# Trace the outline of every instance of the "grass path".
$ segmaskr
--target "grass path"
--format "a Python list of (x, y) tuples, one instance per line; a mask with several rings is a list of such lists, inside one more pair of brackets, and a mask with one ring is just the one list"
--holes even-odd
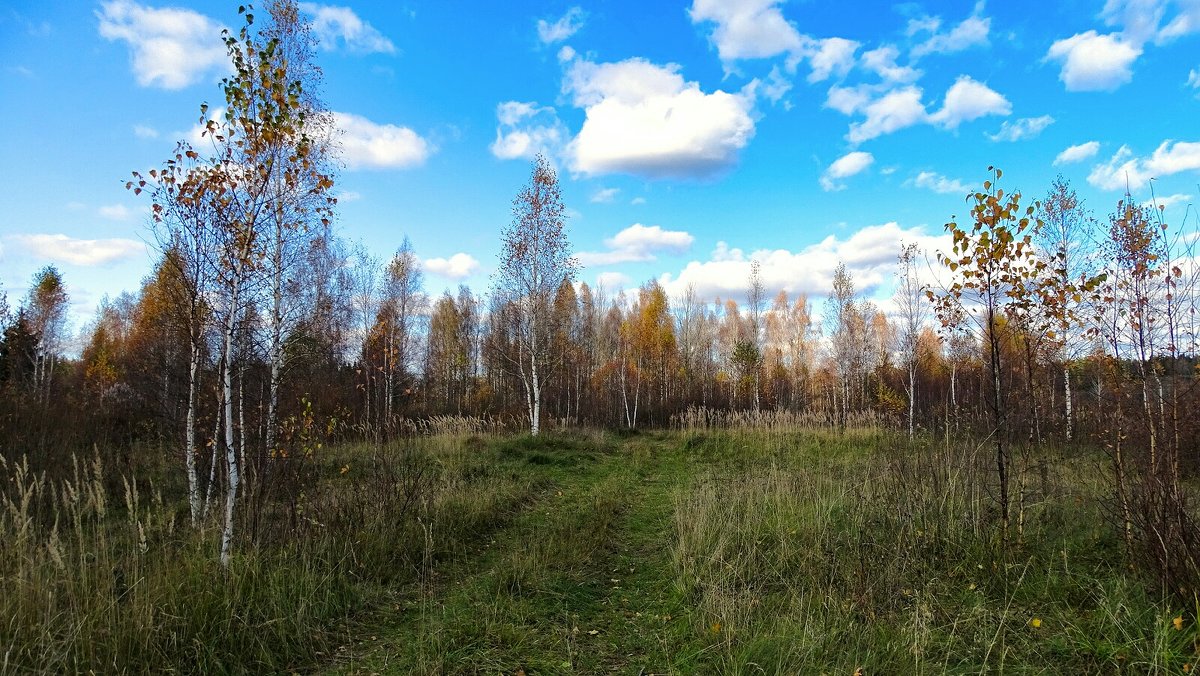
[(677, 453), (655, 453), (663, 443), (655, 438), (635, 437), (604, 453), (581, 453), (572, 449), (508, 450), (508, 461), (523, 464), (546, 480), (513, 522), (496, 533), (474, 555), (433, 568), (417, 589), (406, 590), (392, 605), (394, 612), (380, 617), (381, 624), (351, 647), (334, 669), (344, 673), (665, 673), (679, 670), (679, 645), (688, 641), (692, 625), (673, 585), (669, 544), (672, 497), (685, 473)]
[(524, 493), (503, 493), (512, 512), (489, 532), (459, 528), (457, 547), (438, 546), (438, 523), (432, 525), (433, 550), (455, 553), (427, 566), (419, 580), (385, 590), (377, 612), (352, 632), (353, 640), (329, 670), (349, 674), (617, 674), (904, 673), (1179, 673), (1200, 661), (1200, 637), (1191, 608), (1160, 599), (1114, 564), (1114, 541), (1094, 506), (1097, 494), (1067, 457), (1047, 483), (1044, 501), (1030, 506), (1026, 540), (1001, 559), (991, 547), (985, 521), (990, 504), (979, 490), (950, 481), (962, 469), (939, 452), (902, 456), (902, 478), (878, 480), (881, 462), (898, 462), (876, 438), (805, 433), (761, 439), (738, 434), (680, 435), (651, 433), (616, 439), (609, 434), (499, 440), (473, 458), (491, 469), (473, 489), (484, 497), (500, 477), (519, 477)]

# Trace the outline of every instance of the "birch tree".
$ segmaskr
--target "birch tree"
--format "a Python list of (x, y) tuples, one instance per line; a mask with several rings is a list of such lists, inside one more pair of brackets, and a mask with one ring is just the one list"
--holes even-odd
[(1084, 331), (1079, 330), (1079, 315), (1082, 305), (1082, 297), (1078, 287), (1095, 271), (1088, 246), (1095, 223), (1076, 192), (1064, 178), (1058, 176), (1041, 204), (1039, 215), (1044, 224), (1039, 232), (1038, 241), (1049, 264), (1047, 273), (1042, 281), (1042, 289), (1054, 312), (1049, 318), (1054, 358), (1061, 370), (1063, 381), (1063, 413), (1064, 435), (1067, 440), (1073, 439), (1073, 398), (1070, 367), (1091, 345)]
[(291, 129), (275, 138), (264, 138), (265, 143), (275, 142), (282, 147), (270, 154), (271, 163), (267, 177), (271, 197), (265, 223), (264, 254), (269, 280), (264, 286), (267, 296), (261, 304), (267, 309), (267, 330), (266, 351), (269, 373), (264, 448), (268, 453), (274, 451), (278, 440), (278, 416), (280, 389), (288, 363), (284, 342), (306, 317), (300, 271), (309, 244), (322, 225), (328, 226), (335, 200), (328, 190), (332, 187), (331, 155), (333, 140), (333, 119), (320, 98), (321, 71), (314, 62), (316, 43), (294, 0), (272, 0), (266, 7), (270, 19), (261, 36), (268, 46), (274, 45), (274, 53), (270, 62), (275, 69), (274, 76), (284, 82), (295, 101), (288, 102)]
[(499, 267), (494, 280), (496, 293), (516, 305), (516, 353), (503, 355), (510, 367), (518, 376), (523, 386), (531, 433), (534, 437), (539, 434), (543, 384), (552, 355), (550, 336), (553, 330), (552, 296), (563, 282), (573, 280), (578, 266), (572, 255), (565, 225), (565, 211), (555, 170), (544, 156), (539, 154), (534, 161), (530, 182), (514, 197), (512, 222), (502, 233), (502, 248)]
[(37, 337), (33, 366), (33, 380), (38, 399), (48, 401), (50, 387), (66, 330), (68, 297), (61, 273), (53, 266), (46, 266), (36, 273), (25, 304), (27, 318), (31, 328)]
[(1005, 378), (1004, 369), (1008, 367), (1004, 347), (1014, 326), (1007, 318), (1027, 310), (1033, 301), (1026, 293), (1028, 282), (1044, 270), (1045, 264), (1036, 257), (1033, 236), (1037, 229), (1036, 205), (1022, 206), (1020, 191), (1009, 193), (997, 186), (1002, 171), (989, 166), (990, 179), (983, 181), (982, 189), (969, 197), (971, 223), (961, 226), (954, 219), (945, 226), (953, 239), (950, 253), (938, 252), (938, 260), (956, 276), (953, 282), (939, 294), (929, 293), (943, 326), (960, 323), (960, 328), (972, 330), (976, 338), (983, 343), (990, 368), (989, 399), (999, 492), (998, 498), (1003, 534), (1007, 537), (1010, 518), (1010, 497), (1009, 484), (1011, 453), (1008, 437), (1009, 404), (1007, 399), (1009, 380)]
[(765, 290), (762, 279), (760, 262), (756, 260), (751, 263), (751, 270), (748, 282), (747, 301), (748, 337), (752, 350), (742, 350), (747, 353), (746, 359), (755, 359), (747, 365), (751, 369), (753, 393), (753, 404), (755, 412), (759, 412), (761, 407), (760, 396), (763, 347), (762, 338), (764, 329), (762, 320), (765, 297)]
[(895, 294), (895, 299), (900, 327), (899, 345), (901, 357), (907, 376), (908, 418), (908, 433), (910, 440), (915, 436), (916, 377), (919, 357), (920, 335), (928, 313), (928, 301), (919, 278), (917, 265), (918, 247), (914, 244), (903, 245), (899, 258), (899, 279)]

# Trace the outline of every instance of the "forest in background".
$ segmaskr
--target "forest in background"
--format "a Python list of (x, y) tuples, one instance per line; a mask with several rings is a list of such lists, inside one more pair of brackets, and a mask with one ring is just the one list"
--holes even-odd
[[(995, 535), (1004, 544), (1022, 538), (1027, 490), (1024, 479), (1046, 448), (1092, 448), (1107, 457), (1107, 488), (1100, 500), (1128, 562), (1176, 599), (1195, 600), (1200, 583), (1200, 529), (1189, 492), (1200, 469), (1197, 378), (1197, 218), (1169, 225), (1160, 211), (1125, 198), (1101, 217), (1081, 202), (1065, 178), (1030, 193), (1005, 188), (1015, 181), (990, 166), (978, 190), (947, 209), (965, 212), (945, 227), (950, 241), (945, 251), (899, 250), (893, 308), (886, 313), (866, 298), (843, 264), (820, 308), (803, 295), (769, 294), (754, 267), (744, 297), (707, 299), (690, 292), (672, 299), (654, 279), (635, 290), (613, 294), (578, 281), (556, 171), (545, 157), (533, 161), (528, 185), (514, 186), (513, 221), (498, 231), (503, 251), (490, 288), (427, 294), (419, 260), (406, 239), (387, 261), (352, 243), (336, 224), (336, 135), (322, 101), (314, 43), (294, 3), (279, 0), (225, 39), (234, 73), (221, 83), (222, 107), (201, 107), (204, 143), (181, 142), (159, 169), (134, 174), (127, 187), (150, 202), (159, 259), (138, 290), (107, 300), (81, 335), (81, 353), (69, 356), (65, 282), (53, 266), (40, 271), (23, 297), (0, 301), (0, 453), (11, 476), (0, 492), (8, 505), (22, 505), (19, 475), (72, 486), (86, 457), (122, 473), (126, 496), (139, 480), (156, 483), (194, 529), (221, 522), (211, 550), (226, 567), (238, 550), (263, 546), (303, 520), (300, 508), (329, 447), (360, 443), (385, 446), (447, 428), (481, 434), (587, 429), (726, 429), (746, 426), (892, 430), (912, 443), (976, 444), (989, 450), (983, 476)], [(388, 501), (419, 494), (420, 474), (391, 462)], [(52, 489), (26, 527), (58, 528)]]

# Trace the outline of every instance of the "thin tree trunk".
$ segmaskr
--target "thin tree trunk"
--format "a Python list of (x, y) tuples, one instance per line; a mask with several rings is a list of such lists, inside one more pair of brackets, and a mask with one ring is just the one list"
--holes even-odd
[(195, 429), (197, 413), (198, 372), (201, 353), (199, 341), (193, 336), (190, 347), (188, 395), (188, 402), (185, 437), (186, 441), (185, 452), (185, 460), (191, 521), (193, 526), (197, 525), (201, 517), (202, 506), (197, 471), (197, 454)]
[(225, 355), (222, 371), (222, 389), (224, 394), (226, 459), (228, 476), (224, 516), (224, 526), (221, 540), (220, 555), (222, 566), (228, 567), (230, 561), (234, 534), (234, 515), (241, 475), (235, 441), (233, 418), (232, 383), (232, 366), (234, 326), (239, 297), (240, 279), (234, 283), (231, 295), (231, 301), (225, 324)]
[(1069, 368), (1065, 365), (1063, 369), (1064, 383), (1064, 403), (1065, 425), (1065, 437), (1067, 441), (1071, 441), (1073, 436), (1073, 412), (1072, 408), (1073, 404)]
[(912, 440), (915, 435), (915, 364), (910, 363), (908, 368), (909, 384), (909, 416), (908, 425), (909, 439)]

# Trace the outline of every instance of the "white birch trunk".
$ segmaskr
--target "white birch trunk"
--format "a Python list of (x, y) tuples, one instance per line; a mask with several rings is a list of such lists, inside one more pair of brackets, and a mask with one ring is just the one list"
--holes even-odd
[(1064, 367), (1063, 371), (1064, 379), (1064, 397), (1065, 419), (1065, 437), (1069, 442), (1073, 435), (1073, 427), (1072, 394), (1070, 380), (1069, 369)]
[(908, 425), (909, 439), (912, 440), (915, 435), (915, 364), (910, 362), (908, 370), (909, 382), (909, 416)]
[(201, 354), (199, 342), (193, 338), (191, 346), (189, 365), (188, 406), (186, 420), (186, 431), (185, 462), (188, 485), (188, 491), (191, 521), (193, 526), (197, 525), (200, 519), (202, 507), (197, 471), (197, 454), (195, 429), (197, 408), (198, 372)]
[(240, 279), (234, 282), (224, 327), (225, 339), (225, 356), (222, 368), (222, 389), (224, 397), (226, 461), (228, 474), (224, 516), (224, 526), (221, 540), (220, 555), (222, 566), (228, 567), (230, 561), (234, 529), (234, 515), (240, 479), (240, 471), (234, 432), (232, 390), (232, 363), (234, 328), (240, 288)]

